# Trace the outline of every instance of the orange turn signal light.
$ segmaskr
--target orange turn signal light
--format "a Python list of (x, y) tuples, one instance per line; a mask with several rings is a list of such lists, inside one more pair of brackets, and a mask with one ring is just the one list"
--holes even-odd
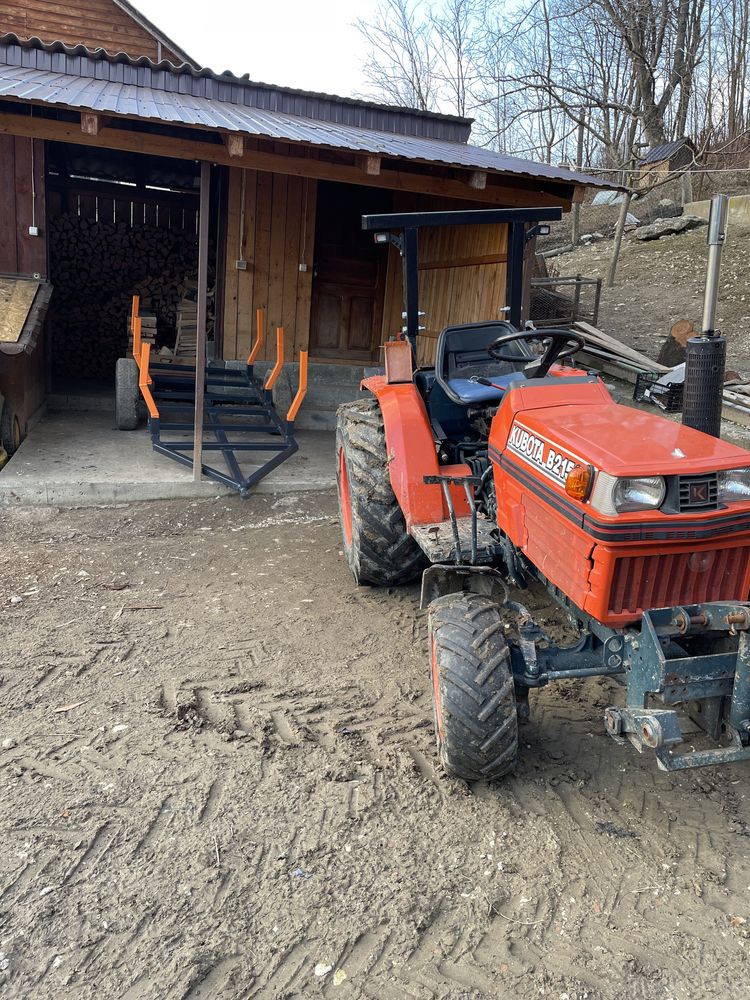
[(588, 465), (584, 465), (576, 464), (567, 475), (565, 483), (565, 491), (571, 497), (582, 502), (586, 500), (590, 493), (593, 480), (593, 468)]

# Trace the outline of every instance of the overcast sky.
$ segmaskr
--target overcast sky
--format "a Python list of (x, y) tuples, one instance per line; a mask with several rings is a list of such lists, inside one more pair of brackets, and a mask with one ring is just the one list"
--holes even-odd
[(135, 6), (198, 62), (218, 72), (228, 69), (239, 75), (248, 73), (253, 80), (348, 96), (365, 91), (365, 84), (361, 72), (364, 55), (363, 43), (353, 24), (358, 17), (367, 18), (375, 8), (376, 0), (214, 0), (208, 3), (186, 2), (182, 0), (135, 0)]

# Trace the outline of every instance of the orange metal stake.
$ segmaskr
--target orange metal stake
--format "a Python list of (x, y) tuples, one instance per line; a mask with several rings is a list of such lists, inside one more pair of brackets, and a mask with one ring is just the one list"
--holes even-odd
[(299, 365), (299, 384), (298, 389), (287, 414), (287, 422), (293, 422), (306, 395), (308, 380), (308, 351), (301, 351)]
[(133, 356), (140, 367), (141, 351), (141, 319), (139, 315), (135, 315), (132, 322), (133, 344)]
[(269, 391), (273, 388), (283, 367), (284, 361), (284, 327), (278, 327), (276, 332), (277, 334), (277, 343), (276, 362), (269, 376), (264, 388)]
[(139, 386), (140, 390), (148, 409), (149, 415), (153, 418), (159, 418), (159, 412), (152, 395), (150, 388), (152, 381), (149, 374), (150, 343), (143, 343), (141, 350), (141, 357), (139, 381)]
[(252, 365), (257, 358), (265, 342), (264, 314), (264, 310), (259, 308), (256, 312), (256, 341), (252, 348), (249, 356), (247, 360), (247, 365)]

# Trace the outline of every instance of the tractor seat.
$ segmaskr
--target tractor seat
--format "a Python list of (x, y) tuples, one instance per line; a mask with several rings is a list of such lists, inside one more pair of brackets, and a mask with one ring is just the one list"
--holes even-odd
[[(517, 332), (511, 323), (504, 321), (492, 321), (444, 328), (439, 336), (436, 348), (435, 377), (448, 397), (455, 403), (465, 406), (499, 402), (510, 385), (525, 378), (523, 370), (528, 362), (524, 361), (517, 364), (493, 359), (486, 348), (498, 337)], [(518, 342), (512, 349), (520, 355), (527, 356), (530, 362), (535, 357), (526, 343)], [(487, 379), (494, 383), (491, 387), (471, 379), (478, 376)]]
[(523, 372), (513, 372), (507, 375), (495, 376), (482, 376), (487, 378), (491, 378), (494, 384), (490, 386), (465, 378), (451, 378), (446, 381), (448, 386), (462, 404), (469, 405), (500, 401), (508, 387), (514, 382), (523, 381), (524, 377)]

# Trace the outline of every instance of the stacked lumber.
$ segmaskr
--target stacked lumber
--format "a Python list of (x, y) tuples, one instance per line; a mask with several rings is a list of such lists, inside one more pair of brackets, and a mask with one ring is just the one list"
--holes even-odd
[(184, 298), (179, 304), (177, 310), (176, 335), (174, 350), (174, 356), (178, 359), (195, 359), (196, 355), (197, 333), (197, 303)]
[[(159, 346), (173, 346), (177, 330), (177, 313), (183, 301), (195, 296), (197, 272), (197, 238), (194, 233), (126, 222), (114, 223), (84, 219), (71, 212), (52, 218), (49, 229), (51, 281), (55, 287), (49, 314), (53, 332), (53, 366), (57, 374), (111, 378), (118, 358), (124, 356), (128, 348), (129, 326), (123, 319), (129, 315), (132, 295), (140, 294), (141, 312), (154, 314)], [(209, 251), (209, 282), (214, 283), (213, 254)]]
[[(157, 317), (153, 312), (145, 311), (139, 312), (141, 324), (141, 343), (145, 342), (155, 346), (157, 337)], [(133, 341), (130, 313), (126, 320), (126, 326), (128, 338), (128, 353), (132, 353)]]
[(573, 330), (583, 338), (586, 348), (577, 354), (577, 358), (585, 363), (606, 373), (630, 382), (635, 383), (638, 374), (644, 372), (666, 373), (670, 369), (593, 326), (580, 320), (573, 325)]

